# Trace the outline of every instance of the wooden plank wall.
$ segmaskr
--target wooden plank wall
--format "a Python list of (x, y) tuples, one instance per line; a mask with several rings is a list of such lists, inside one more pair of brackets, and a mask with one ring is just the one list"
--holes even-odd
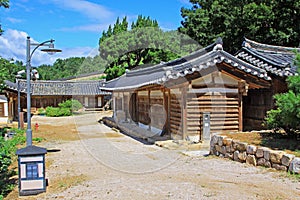
[(164, 126), (166, 121), (166, 115), (164, 107), (164, 103), (163, 94), (161, 91), (153, 90), (155, 91), (143, 91), (138, 93), (138, 121), (146, 125), (151, 125), (149, 126), (157, 128), (162, 130)]
[(138, 116), (139, 122), (145, 124), (145, 125), (149, 125), (151, 121), (149, 113), (150, 105), (149, 106), (148, 96), (146, 95), (138, 95)]
[(176, 95), (171, 93), (170, 104), (170, 131), (172, 135), (173, 138), (182, 138), (182, 129), (181, 106), (182, 105), (181, 98), (177, 97)]
[(271, 90), (267, 89), (254, 89), (248, 91), (248, 95), (243, 98), (244, 105), (244, 109), (243, 113), (244, 119), (243, 118), (244, 124), (244, 130), (248, 130), (259, 129), (263, 128), (262, 125), (263, 122), (265, 117), (268, 110), (272, 109), (273, 105), (273, 101), (272, 94)]
[(239, 130), (239, 104), (237, 95), (215, 95), (193, 94), (189, 94), (187, 101), (187, 110), (188, 114), (187, 115), (188, 135), (201, 135), (202, 123), (202, 112), (211, 112), (211, 132), (237, 131)]
[(162, 130), (165, 124), (166, 120), (166, 116), (163, 105), (163, 96), (151, 96), (150, 100), (151, 112), (150, 116), (151, 120), (151, 126)]

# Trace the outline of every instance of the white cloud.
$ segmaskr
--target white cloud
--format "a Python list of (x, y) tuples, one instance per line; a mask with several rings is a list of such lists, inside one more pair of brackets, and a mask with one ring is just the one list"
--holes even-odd
[[(28, 35), (26, 32), (16, 30), (8, 29), (4, 33), (0, 38), (0, 56), (6, 59), (11, 59), (22, 61), (26, 65), (26, 39)], [(93, 56), (97, 54), (97, 48), (85, 47), (77, 47), (73, 48), (62, 48), (62, 53), (58, 53), (53, 55), (48, 54), (38, 50), (35, 51), (31, 59), (31, 66), (39, 66), (43, 64), (53, 64), (56, 59), (60, 58), (64, 59), (70, 57), (80, 57)], [(32, 37), (31, 42), (36, 42)], [(31, 46), (31, 51), (33, 50)]]
[(179, 2), (180, 2), (187, 5), (191, 5), (190, 1), (188, 0), (179, 0)]
[(94, 19), (98, 21), (102, 21), (104, 19), (108, 19), (114, 15), (115, 14), (108, 9), (98, 4), (83, 0), (52, 0), (52, 2), (56, 4), (58, 6), (69, 10), (76, 11), (90, 18), (90, 19)]
[(71, 27), (66, 27), (58, 29), (60, 31), (70, 32), (83, 31), (94, 32), (98, 33), (104, 30), (106, 30), (109, 25), (110, 24), (88, 24), (90, 25), (86, 25)]
[(9, 17), (8, 18), (7, 16), (6, 21), (8, 21), (12, 23), (19, 23), (23, 21), (23, 20), (15, 18)]

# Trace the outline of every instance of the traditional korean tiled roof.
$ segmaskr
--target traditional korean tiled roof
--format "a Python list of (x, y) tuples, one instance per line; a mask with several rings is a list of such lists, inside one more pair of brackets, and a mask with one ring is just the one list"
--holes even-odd
[(212, 44), (207, 47), (192, 53), (184, 57), (165, 63), (158, 64), (153, 66), (137, 70), (128, 71), (122, 76), (113, 80), (107, 82), (102, 85), (101, 89), (112, 91), (117, 90), (132, 89), (144, 86), (155, 84), (163, 84), (172, 79), (177, 79), (193, 73), (197, 71), (201, 73), (202, 70), (212, 67), (223, 62), (228, 64), (234, 68), (245, 72), (245, 73), (253, 75), (265, 80), (270, 80), (270, 78), (265, 70), (245, 62), (224, 51), (222, 47), (222, 42), (219, 38), (215, 43)]
[[(64, 95), (109, 95), (110, 93), (106, 91), (103, 91), (100, 89), (101, 81), (79, 81), (75, 82), (71, 81), (44, 81), (38, 80), (36, 81), (32, 81), (31, 84), (31, 94), (34, 96), (43, 96)], [(18, 90), (17, 84), (9, 81), (5, 81), (6, 87), (8, 89), (10, 89), (16, 91)], [(24, 80), (19, 80), (19, 83), (20, 91), (26, 93), (26, 81)]]
[(242, 48), (237, 52), (236, 57), (262, 69), (264, 69), (269, 73), (282, 77), (291, 76), (297, 74), (297, 70), (294, 64), (295, 50), (300, 52), (300, 48), (294, 48), (262, 44), (245, 38)]

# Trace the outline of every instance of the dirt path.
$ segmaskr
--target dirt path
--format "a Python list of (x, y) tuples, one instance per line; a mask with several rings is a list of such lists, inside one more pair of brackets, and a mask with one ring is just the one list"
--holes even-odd
[[(43, 144), (49, 148), (61, 150), (54, 153), (48, 153), (46, 158), (48, 163), (46, 171), (49, 183), (46, 193), (34, 197), (22, 198), (23, 199), (122, 199), (246, 199), (300, 199), (300, 183), (289, 179), (280, 177), (280, 173), (261, 168), (253, 167), (223, 159), (202, 156), (192, 157), (184, 155), (180, 151), (168, 150), (152, 145), (143, 144), (129, 137), (113, 131), (109, 128), (96, 122), (102, 114), (93, 114), (81, 115), (63, 120), (52, 121), (48, 119), (39, 118), (39, 124), (54, 123), (60, 127), (70, 123), (75, 123), (78, 133), (78, 140), (68, 141), (51, 141)], [(12, 199), (13, 195), (7, 197)]]

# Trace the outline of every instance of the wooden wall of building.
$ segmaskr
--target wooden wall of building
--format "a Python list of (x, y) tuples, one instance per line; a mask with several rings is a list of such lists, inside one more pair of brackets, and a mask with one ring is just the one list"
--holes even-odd
[(203, 127), (202, 118), (203, 112), (210, 112), (210, 128), (211, 132), (239, 131), (239, 99), (237, 94), (194, 94), (188, 96), (187, 105), (187, 109), (188, 113), (187, 115), (188, 135), (201, 135), (201, 131)]

